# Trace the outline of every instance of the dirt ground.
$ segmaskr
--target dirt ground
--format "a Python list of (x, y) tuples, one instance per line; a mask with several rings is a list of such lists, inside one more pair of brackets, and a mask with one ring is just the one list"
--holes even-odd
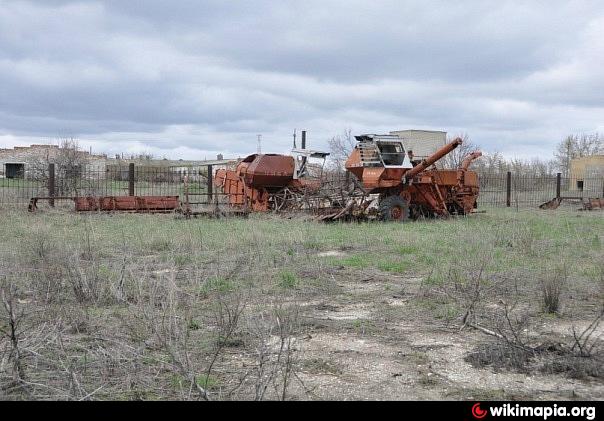
[[(312, 396), (321, 399), (417, 400), (478, 399), (548, 399), (555, 400), (578, 399), (602, 399), (604, 395), (604, 384), (601, 379), (575, 380), (562, 375), (538, 374), (529, 375), (510, 372), (496, 372), (488, 368), (475, 368), (464, 359), (476, 346), (493, 339), (471, 328), (461, 331), (458, 325), (446, 326), (421, 314), (412, 302), (421, 288), (421, 279), (386, 275), (370, 271), (361, 274), (348, 271), (336, 274), (342, 294), (330, 297), (330, 302), (309, 302), (302, 304), (309, 309), (304, 324), (308, 333), (300, 338), (299, 345), (306, 355), (301, 376), (308, 384), (313, 385)], [(570, 334), (570, 327), (553, 321), (537, 327), (540, 332), (554, 331), (563, 334)], [(602, 336), (603, 330), (601, 326), (597, 334)], [(383, 291), (389, 285), (388, 292)]]

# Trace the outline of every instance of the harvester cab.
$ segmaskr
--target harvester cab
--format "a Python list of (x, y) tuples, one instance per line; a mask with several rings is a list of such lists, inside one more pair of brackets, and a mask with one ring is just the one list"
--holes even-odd
[(322, 176), (322, 172), (325, 165), (326, 159), (330, 154), (326, 152), (315, 151), (306, 149), (299, 149), (295, 148), (291, 150), (291, 155), (294, 157), (295, 167), (293, 178), (295, 180), (311, 176), (315, 176), (318, 174), (312, 174), (312, 168), (320, 168), (320, 172)]
[(358, 142), (356, 150), (359, 154), (360, 162), (363, 167), (378, 167), (391, 168), (408, 169), (413, 167), (408, 153), (399, 137), (394, 135), (380, 135), (370, 134), (366, 135), (354, 136)]

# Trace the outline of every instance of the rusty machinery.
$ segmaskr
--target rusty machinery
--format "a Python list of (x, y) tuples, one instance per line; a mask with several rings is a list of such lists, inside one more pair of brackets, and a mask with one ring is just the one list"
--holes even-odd
[[(413, 156), (405, 148), (401, 139), (395, 135), (356, 135), (358, 143), (346, 163), (346, 170), (355, 176), (354, 184), (356, 188), (349, 189), (347, 200), (335, 209), (332, 203), (321, 209), (321, 181), (308, 176), (308, 159), (313, 158), (326, 158), (326, 153), (309, 151), (305, 149), (294, 149), (291, 156), (271, 154), (253, 154), (241, 161), (234, 170), (218, 170), (214, 181), (223, 191), (232, 207), (243, 208), (258, 212), (302, 209), (318, 211), (320, 220), (363, 219), (376, 217), (385, 220), (403, 221), (423, 216), (469, 215), (476, 207), (476, 202), (479, 191), (478, 175), (469, 169), (470, 163), (482, 155), (478, 151), (471, 154), (456, 169), (437, 169), (434, 164), (462, 144), (462, 140), (458, 138), (442, 147), (426, 159), (413, 162)], [(318, 206), (309, 206), (309, 197), (314, 198)]]
[[(305, 149), (305, 132), (303, 132), (303, 143), (301, 149), (294, 148), (291, 155), (269, 154), (254, 154), (248, 156), (238, 163), (235, 169), (220, 169), (215, 173), (214, 184), (221, 189), (231, 207), (256, 212), (291, 210), (299, 210), (308, 206), (311, 200), (321, 187), (321, 177), (327, 153)], [(322, 164), (312, 164), (311, 160), (322, 159)]]
[(355, 137), (358, 143), (345, 164), (347, 170), (356, 176), (365, 195), (361, 201), (352, 199), (345, 209), (336, 214), (330, 215), (324, 219), (339, 219), (357, 215), (368, 214), (371, 208), (380, 220), (403, 221), (423, 216), (427, 217), (470, 214), (475, 208), (479, 189), (478, 176), (476, 172), (469, 170), (470, 163), (482, 155), (477, 151), (472, 153), (455, 169), (437, 169), (434, 164), (462, 144), (462, 140), (458, 138), (447, 144), (426, 159), (419, 161), (413, 161), (413, 156), (405, 148), (401, 139), (395, 135), (364, 135)]

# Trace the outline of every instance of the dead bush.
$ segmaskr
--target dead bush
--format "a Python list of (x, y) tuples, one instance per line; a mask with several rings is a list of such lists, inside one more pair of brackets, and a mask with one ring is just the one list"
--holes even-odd
[(541, 280), (540, 285), (544, 311), (550, 314), (560, 313), (561, 307), (561, 296), (567, 284), (568, 274), (566, 266), (556, 269), (551, 275), (547, 276)]

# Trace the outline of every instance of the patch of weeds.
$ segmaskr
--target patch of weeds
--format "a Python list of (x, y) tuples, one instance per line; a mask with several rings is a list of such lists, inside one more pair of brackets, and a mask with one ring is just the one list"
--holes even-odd
[(422, 284), (426, 286), (442, 286), (445, 282), (445, 278), (442, 274), (438, 273), (432, 273), (426, 277), (422, 279)]
[(377, 263), (378, 270), (379, 269), (386, 272), (403, 273), (409, 269), (409, 263), (404, 261), (390, 261), (384, 260)]
[(161, 397), (156, 392), (151, 390), (137, 389), (136, 388), (131, 390), (124, 392), (124, 398), (128, 400), (135, 401), (152, 401), (161, 400)]
[(303, 360), (302, 365), (303, 369), (311, 373), (316, 374), (320, 374), (341, 375), (343, 372), (341, 368), (334, 362), (330, 361), (320, 358), (311, 358), (313, 359)]
[(363, 334), (369, 333), (370, 331), (374, 329), (375, 326), (373, 324), (370, 320), (362, 319), (356, 319), (352, 321), (351, 325), (352, 329), (358, 333)]
[(317, 241), (312, 241), (310, 240), (303, 243), (304, 248), (308, 249), (309, 250), (320, 250), (322, 246), (322, 244), (321, 243)]
[(543, 303), (543, 305), (545, 312), (552, 314), (560, 312), (561, 303), (560, 300), (562, 293), (565, 288), (567, 283), (568, 273), (565, 267), (563, 268), (559, 268), (552, 274), (548, 274), (548, 276), (541, 281), (541, 288)]
[(433, 266), (436, 262), (436, 260), (434, 256), (429, 254), (419, 254), (417, 258), (418, 262), (419, 262), (426, 265), (427, 266)]
[(219, 338), (218, 341), (218, 345), (222, 347), (229, 348), (234, 348), (243, 347), (245, 344), (244, 340), (238, 337), (229, 337), (227, 338)]
[(192, 256), (188, 254), (184, 255), (183, 254), (179, 254), (179, 255), (174, 256), (174, 263), (178, 266), (184, 266), (192, 263), (194, 261), (193, 260)]
[(397, 253), (405, 255), (414, 254), (415, 254), (419, 253), (419, 249), (417, 246), (405, 245), (404, 246), (400, 246), (396, 248)]
[(109, 267), (104, 264), (100, 264), (98, 267), (97, 274), (100, 279), (104, 280), (108, 280), (112, 279), (115, 275), (115, 274)]
[(454, 304), (445, 304), (438, 307), (436, 310), (435, 318), (450, 321), (458, 317), (460, 313), (460, 309)]
[(214, 377), (210, 375), (205, 374), (194, 377), (197, 384), (198, 385), (203, 388), (207, 390), (214, 388), (219, 384), (218, 380)]
[(363, 268), (370, 267), (372, 263), (368, 257), (364, 255), (355, 255), (342, 259), (338, 259), (333, 262), (337, 265), (355, 268)]
[(205, 284), (201, 287), (200, 292), (202, 296), (206, 297), (212, 292), (216, 292), (225, 293), (234, 291), (236, 289), (234, 283), (230, 280), (220, 277), (208, 279)]
[(170, 384), (173, 389), (182, 389), (188, 381), (182, 376), (177, 374), (175, 374), (170, 377)]
[(595, 250), (600, 250), (602, 247), (602, 242), (599, 235), (594, 235), (591, 241), (591, 248)]
[(155, 251), (159, 252), (166, 251), (171, 249), (172, 244), (170, 240), (165, 238), (156, 238), (148, 245), (149, 249)]
[(192, 318), (189, 322), (188, 327), (190, 330), (199, 330), (201, 327), (198, 321), (197, 321), (193, 319)]
[(297, 277), (293, 272), (289, 271), (281, 271), (278, 276), (278, 285), (282, 288), (289, 289), (294, 288), (298, 285), (299, 281)]

